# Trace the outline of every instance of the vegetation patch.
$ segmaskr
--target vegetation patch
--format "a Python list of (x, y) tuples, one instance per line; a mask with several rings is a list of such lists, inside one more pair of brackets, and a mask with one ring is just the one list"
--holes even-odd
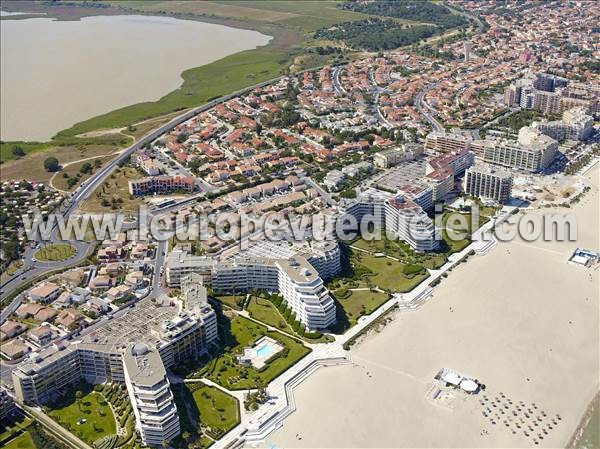
[[(208, 364), (191, 376), (195, 378), (206, 377), (224, 387), (233, 390), (238, 390), (258, 387), (267, 384), (289, 368), (310, 352), (309, 348), (305, 347), (301, 342), (277, 332), (268, 331), (266, 327), (246, 318), (236, 315), (231, 316), (223, 315), (219, 319), (220, 338), (223, 345)], [(245, 347), (251, 347), (258, 339), (266, 334), (283, 345), (284, 349), (273, 356), (262, 368), (258, 369), (239, 363), (236, 356), (241, 355)]]
[(35, 259), (39, 261), (60, 261), (65, 260), (75, 255), (76, 251), (74, 247), (69, 244), (53, 244), (44, 247), (35, 252), (34, 255)]
[(137, 169), (130, 167), (119, 167), (84, 201), (80, 208), (83, 212), (113, 212), (116, 210), (123, 212), (137, 212), (138, 208), (142, 203), (142, 200), (130, 194), (128, 181), (140, 178), (141, 176)]
[(83, 383), (76, 389), (71, 389), (55, 402), (45, 409), (47, 414), (72, 433), (91, 445), (97, 440), (106, 436), (116, 434), (116, 425), (115, 418), (108, 404), (101, 394), (94, 391), (91, 385)]
[(346, 291), (349, 293), (342, 297), (337, 297), (337, 291), (334, 293), (345, 313), (351, 325), (355, 324), (360, 316), (369, 315), (383, 304), (390, 298), (389, 294), (368, 289), (366, 290), (360, 290)]

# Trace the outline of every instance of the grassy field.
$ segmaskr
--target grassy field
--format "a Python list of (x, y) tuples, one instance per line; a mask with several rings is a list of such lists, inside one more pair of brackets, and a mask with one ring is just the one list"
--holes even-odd
[[(237, 399), (214, 387), (208, 386), (201, 382), (183, 384), (173, 384), (172, 387), (180, 419), (181, 431), (190, 433), (189, 443), (193, 443), (194, 447), (206, 448), (212, 444), (215, 439), (220, 437), (238, 424), (240, 419), (239, 405)], [(176, 447), (187, 447), (180, 436), (174, 443)]]
[[(65, 398), (51, 405), (49, 415), (60, 424), (87, 443), (91, 445), (99, 438), (116, 433), (116, 425), (114, 416), (110, 408), (103, 398), (102, 395), (93, 391), (86, 392), (79, 401), (76, 398), (76, 394), (75, 390), (70, 390)], [(81, 418), (85, 419), (86, 423), (77, 424)]]
[[(89, 178), (99, 169), (118, 155), (113, 154), (108, 156), (103, 156), (93, 159), (73, 163), (63, 168), (63, 170), (52, 179), (52, 185), (53, 187), (63, 191), (72, 191), (74, 190)], [(88, 173), (81, 173), (80, 170), (82, 166), (87, 163), (91, 164), (94, 167), (92, 172)], [(69, 187), (68, 183), (68, 177), (71, 177), (78, 177), (77, 183)], [(96, 161), (99, 161), (100, 167), (95, 166)], [(65, 177), (65, 175), (69, 176)]]
[[(3, 172), (8, 165), (5, 165), (8, 161), (19, 160), (19, 158), (14, 152), (16, 147), (20, 148), (28, 157), (39, 152), (44, 152), (46, 157), (53, 155), (62, 163), (68, 162), (73, 160), (82, 159), (72, 152), (81, 152), (85, 153), (97, 146), (105, 146), (101, 149), (102, 155), (131, 143), (132, 139), (126, 135), (113, 133), (108, 133), (100, 136), (80, 138), (74, 137), (63, 137), (54, 139), (48, 142), (24, 142), (18, 141), (4, 142), (0, 142), (0, 161)], [(64, 150), (65, 154), (60, 158)], [(24, 157), (20, 160), (28, 159)]]
[(382, 289), (389, 290), (393, 292), (407, 292), (411, 290), (415, 287), (429, 275), (427, 274), (406, 275), (403, 271), (405, 265), (401, 263), (394, 261), (384, 257), (377, 257), (367, 254), (360, 254), (360, 259), (356, 261), (371, 271), (375, 275), (369, 276), (371, 284)]
[(201, 384), (201, 386), (193, 391), (192, 396), (200, 417), (200, 421), (203, 426), (207, 426), (225, 431), (225, 432), (236, 426), (240, 422), (239, 409), (239, 405), (237, 399), (214, 387)]
[[(238, 315), (229, 318), (225, 317), (220, 324), (221, 340), (224, 346), (222, 352), (214, 357), (206, 366), (192, 377), (206, 377), (230, 390), (239, 390), (256, 387), (258, 383), (267, 384), (311, 351), (298, 341), (276, 332), (269, 332), (266, 327)], [(263, 335), (267, 335), (283, 344), (285, 348), (278, 356), (270, 361), (260, 370), (238, 364), (235, 356), (241, 354), (244, 348), (250, 346)]]
[(284, 318), (279, 312), (273, 303), (267, 299), (252, 296), (246, 308), (251, 317), (264, 323), (271, 326), (292, 334), (295, 333), (287, 323)]
[(246, 294), (242, 294), (232, 295), (227, 295), (213, 296), (216, 300), (229, 307), (236, 310), (240, 310), (242, 309), (241, 305), (245, 299)]
[(264, 17), (276, 17), (278, 18), (268, 20), (295, 27), (299, 27), (308, 32), (313, 31), (319, 28), (331, 26), (344, 21), (359, 20), (369, 17), (370, 15), (343, 10), (336, 8), (337, 1), (285, 1), (278, 0), (266, 1), (233, 1), (219, 1), (219, 5), (227, 5), (240, 8), (243, 4), (244, 9), (253, 9), (262, 11)]
[(128, 135), (132, 136), (136, 141), (154, 129), (161, 126), (177, 116), (182, 114), (187, 111), (185, 110), (173, 112), (162, 116), (151, 119), (146, 120), (133, 124), (131, 130), (129, 127), (123, 128), (121, 132)]
[(360, 316), (370, 314), (389, 299), (389, 294), (374, 291), (364, 290), (360, 290), (358, 291), (350, 291), (348, 295), (345, 298), (337, 297), (339, 303), (342, 307), (351, 325), (355, 324)]
[(71, 257), (75, 254), (75, 248), (68, 244), (53, 244), (42, 248), (35, 252), (34, 257), (39, 261), (58, 261), (65, 260)]
[[(18, 159), (11, 159), (1, 165), (0, 174), (0, 179), (3, 181), (11, 179), (21, 179), (26, 178), (30, 181), (41, 182), (47, 182), (56, 173), (47, 171), (44, 167), (44, 160), (51, 156), (56, 157), (61, 165), (69, 164), (74, 161), (88, 158), (100, 158), (103, 156), (117, 151), (119, 147), (111, 145), (93, 145), (77, 146), (73, 145), (64, 147), (52, 146), (29, 154), (25, 157)], [(74, 175), (77, 170), (73, 170), (73, 166), (68, 165), (64, 170)], [(60, 171), (57, 177), (61, 176)], [(93, 162), (93, 159), (87, 162)]]
[(110, 1), (111, 4), (131, 9), (152, 13), (164, 12), (174, 14), (181, 14), (197, 16), (205, 16), (246, 21), (273, 23), (290, 27), (297, 27), (309, 32), (325, 26), (330, 26), (343, 21), (358, 20), (368, 17), (368, 15), (336, 8), (337, 1), (309, 1), (305, 0), (297, 1), (283, 1), (279, 0), (265, 1), (252, 1), (210, 1), (200, 2), (178, 1), (158, 1), (152, 2), (130, 1)]
[(85, 212), (113, 212), (117, 210), (124, 212), (137, 212), (138, 208), (142, 203), (141, 199), (132, 196), (129, 192), (128, 181), (140, 178), (140, 174), (135, 168), (129, 167), (117, 168), (97, 190), (92, 193), (83, 203), (79, 209)]
[(38, 449), (34, 445), (33, 441), (28, 431), (24, 431), (24, 432), (4, 445), (3, 446), (4, 449)]

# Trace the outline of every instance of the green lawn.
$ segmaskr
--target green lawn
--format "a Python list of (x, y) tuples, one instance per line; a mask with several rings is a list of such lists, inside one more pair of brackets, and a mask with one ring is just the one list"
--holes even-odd
[[(76, 390), (72, 389), (62, 398), (53, 404), (49, 406), (50, 410), (48, 414), (61, 425), (90, 445), (99, 438), (116, 433), (116, 425), (114, 416), (109, 406), (100, 394), (91, 390), (90, 386), (82, 386), (81, 388), (84, 394), (80, 400), (76, 400)], [(85, 419), (86, 423), (77, 424), (81, 418)]]
[(242, 308), (243, 301), (245, 301), (246, 295), (245, 293), (234, 295), (227, 295), (213, 296), (215, 299), (223, 304), (232, 308), (236, 310), (241, 310)]
[(356, 324), (357, 320), (360, 316), (370, 314), (389, 299), (389, 294), (374, 291), (364, 290), (359, 291), (350, 291), (348, 295), (345, 298), (337, 297), (338, 302), (342, 307), (351, 325)]
[(264, 323), (289, 333), (295, 333), (287, 323), (284, 318), (279, 312), (273, 303), (267, 299), (252, 296), (246, 309), (250, 314), (251, 317)]
[(200, 421), (203, 426), (208, 426), (214, 429), (219, 429), (226, 432), (233, 428), (240, 422), (239, 409), (239, 405), (236, 398), (216, 388), (202, 384), (196, 383), (191, 388), (194, 402), (200, 417)]
[(0, 442), (5, 442), (12, 438), (19, 433), (22, 429), (26, 429), (32, 422), (30, 418), (20, 416), (15, 419), (11, 419), (3, 421), (1, 427), (2, 430), (0, 434)]
[[(213, 440), (219, 438), (234, 427), (240, 422), (239, 404), (236, 398), (214, 387), (209, 386), (201, 382), (184, 384), (173, 384), (173, 391), (178, 410), (182, 432), (187, 432), (191, 435), (188, 441), (205, 448), (212, 444)], [(176, 447), (188, 447), (183, 442), (175, 441)]]
[[(231, 390), (238, 390), (256, 387), (260, 383), (267, 384), (311, 351), (298, 341), (277, 332), (269, 332), (266, 327), (241, 316), (236, 315), (232, 317), (223, 317), (219, 322), (221, 340), (224, 344), (220, 353), (215, 355), (211, 361), (199, 371), (191, 376), (196, 378), (205, 377)], [(260, 370), (238, 364), (235, 356), (241, 354), (244, 348), (250, 346), (263, 335), (267, 335), (284, 345), (285, 349), (275, 358), (270, 361)]]
[(17, 437), (11, 440), (7, 444), (3, 445), (3, 449), (37, 449), (33, 442), (30, 435), (28, 431), (25, 431)]
[[(448, 255), (459, 252), (471, 243), (470, 238), (455, 240), (449, 239), (448, 233), (458, 236), (458, 234), (442, 230), (442, 235), (443, 241), (441, 249), (437, 252), (425, 253), (417, 253), (405, 243), (401, 241), (384, 239), (367, 241), (362, 238), (356, 239), (351, 245), (358, 248), (363, 249), (372, 253), (382, 253), (399, 259), (401, 262), (420, 265), (428, 269), (438, 269), (446, 263)], [(480, 226), (489, 221), (488, 217), (482, 215), (479, 220)], [(468, 227), (470, 228), (470, 218), (467, 218)], [(354, 254), (358, 253), (358, 250), (353, 250)], [(489, 209), (485, 213), (492, 213)], [(444, 218), (447, 220), (447, 213)], [(445, 219), (442, 223), (446, 224)]]
[(375, 257), (369, 254), (356, 252), (353, 256), (354, 263), (362, 266), (371, 271), (372, 275), (368, 275), (371, 285), (394, 292), (407, 292), (411, 290), (415, 287), (429, 275), (425, 273), (420, 273), (413, 275), (408, 275), (403, 272), (406, 265), (385, 257)]
[(42, 248), (35, 252), (34, 256), (37, 260), (42, 261), (58, 261), (65, 260), (71, 257), (75, 254), (75, 248), (69, 244), (53, 244)]

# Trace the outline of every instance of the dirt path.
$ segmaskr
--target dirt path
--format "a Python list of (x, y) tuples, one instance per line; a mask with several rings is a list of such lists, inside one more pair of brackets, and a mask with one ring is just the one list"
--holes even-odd
[(88, 157), (73, 161), (68, 162), (61, 165), (62, 169), (54, 173), (50, 179), (49, 182), (50, 187), (60, 192), (66, 194), (70, 192), (57, 188), (53, 183), (56, 176), (64, 172), (63, 170), (67, 167), (74, 164), (90, 160), (101, 159), (113, 155), (115, 156), (119, 154), (124, 151), (124, 149), (104, 154)]

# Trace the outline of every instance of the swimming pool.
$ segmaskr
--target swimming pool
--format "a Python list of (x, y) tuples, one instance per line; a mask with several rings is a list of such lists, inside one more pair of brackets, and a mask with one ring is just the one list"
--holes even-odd
[(274, 350), (273, 346), (266, 342), (256, 349), (256, 355), (259, 357), (266, 357), (273, 353), (275, 351)]

